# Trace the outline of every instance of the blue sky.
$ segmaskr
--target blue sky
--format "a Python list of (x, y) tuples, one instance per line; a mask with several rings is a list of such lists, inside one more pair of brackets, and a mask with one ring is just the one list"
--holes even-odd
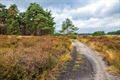
[(63, 22), (66, 18), (70, 18), (73, 22), (75, 26), (79, 28), (78, 32), (81, 33), (90, 33), (95, 31), (99, 31), (103, 30), (107, 32), (110, 31), (112, 31), (120, 29), (120, 0), (0, 0), (0, 3), (2, 3), (6, 5), (8, 7), (12, 4), (16, 4), (21, 12), (25, 11), (29, 5), (29, 4), (34, 2), (38, 3), (46, 9), (52, 10), (53, 17), (55, 17), (56, 27), (56, 31), (59, 31), (61, 28), (62, 20)]

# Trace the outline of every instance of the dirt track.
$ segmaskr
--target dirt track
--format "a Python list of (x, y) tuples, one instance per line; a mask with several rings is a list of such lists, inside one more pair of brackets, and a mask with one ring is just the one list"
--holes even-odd
[[(75, 48), (74, 50), (71, 54), (71, 55), (73, 58), (74, 59), (70, 62), (66, 64), (66, 68), (63, 70), (58, 79), (59, 80), (94, 80), (92, 79), (94, 75), (93, 74), (94, 70), (93, 72), (93, 68), (91, 64), (88, 59), (86, 59), (84, 55), (76, 54)], [(82, 62), (79, 62), (78, 58), (79, 58), (78, 56), (80, 56), (81, 59), (82, 56)]]
[[(97, 52), (91, 49), (84, 44), (77, 41), (74, 41), (73, 43), (73, 47), (75, 47), (75, 48), (71, 54), (73, 58), (73, 60), (69, 63), (67, 64), (66, 69), (64, 69), (62, 73), (60, 75), (58, 79), (59, 80), (120, 80), (120, 78), (113, 76), (109, 75), (105, 70), (106, 66), (102, 58), (100, 57), (102, 56), (97, 55)], [(80, 67), (75, 70), (74, 71), (74, 67), (76, 64), (77, 56), (73, 53), (77, 53), (76, 52), (81, 55), (82, 55), (82, 57), (83, 63), (79, 63)]]

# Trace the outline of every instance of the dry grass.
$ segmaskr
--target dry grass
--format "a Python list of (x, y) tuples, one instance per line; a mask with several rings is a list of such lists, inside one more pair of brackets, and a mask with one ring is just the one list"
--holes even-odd
[(51, 80), (55, 74), (56, 70), (59, 70), (59, 66), (69, 59), (70, 59), (70, 54), (69, 56), (70, 50), (70, 41), (67, 37), (63, 37), (59, 36), (60, 37), (54, 36), (40, 36), (42, 37), (35, 36), (37, 37), (29, 36), (2, 36), (1, 34), (0, 39), (0, 80)]
[(95, 49), (96, 49), (96, 50), (101, 52), (101, 54), (108, 63), (109, 66), (107, 70), (111, 73), (114, 74), (120, 74), (120, 36), (99, 36), (97, 37), (87, 36), (85, 37), (80, 37), (79, 40), (86, 43), (91, 47)]

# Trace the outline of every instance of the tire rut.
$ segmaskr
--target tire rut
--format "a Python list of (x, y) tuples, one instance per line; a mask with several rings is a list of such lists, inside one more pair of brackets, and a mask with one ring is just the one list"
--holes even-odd
[[(77, 52), (75, 47), (74, 49), (71, 54), (71, 55), (73, 59), (73, 60), (66, 64), (66, 68), (64, 69), (63, 70), (57, 80), (94, 80), (94, 77), (93, 79), (95, 72), (94, 74), (94, 70), (91, 63), (86, 57), (86, 56), (78, 54), (76, 54)], [(77, 64), (74, 62), (76, 62), (79, 55), (80, 55), (82, 59), (82, 63)], [(76, 71), (74, 67), (77, 65), (79, 65), (77, 69), (76, 67)]]

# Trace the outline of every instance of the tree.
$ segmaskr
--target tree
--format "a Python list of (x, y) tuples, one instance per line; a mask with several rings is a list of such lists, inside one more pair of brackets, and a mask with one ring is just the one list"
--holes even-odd
[(106, 33), (109, 35), (120, 35), (120, 30), (118, 30), (116, 31)]
[(27, 34), (40, 35), (46, 34), (50, 34), (54, 33), (54, 26), (55, 22), (54, 24), (54, 18), (52, 18), (51, 13), (51, 11), (46, 11), (48, 10), (45, 11), (40, 5), (35, 3), (31, 3), (27, 10), (25, 14), (25, 22), (26, 26)]
[(6, 14), (6, 9), (5, 8), (6, 6), (0, 3), (0, 23), (4, 23), (5, 22)]
[(105, 32), (103, 31), (97, 31), (92, 34), (94, 36), (98, 36), (105, 35)]
[(19, 11), (16, 5), (15, 4), (11, 5), (8, 9), (5, 9), (5, 6), (1, 4), (0, 5), (0, 34), (5, 34), (3, 33), (7, 34), (16, 35), (16, 34), (29, 35), (38, 35), (53, 34), (54, 32), (55, 26), (54, 28), (55, 21), (54, 23), (54, 18), (52, 16), (51, 11), (45, 10), (38, 4), (34, 3), (31, 3), (27, 10), (25, 12), (19, 13)]
[(24, 19), (25, 13), (23, 11), (21, 14), (20, 12), (17, 18), (19, 23), (19, 30), (20, 28), (21, 35), (25, 35), (26, 31), (26, 26), (25, 28), (26, 25)]
[(6, 6), (0, 3), (0, 34), (5, 34), (6, 32), (6, 23), (7, 11), (5, 7), (6, 7)]
[(18, 11), (19, 13), (17, 6), (14, 4), (10, 6), (7, 11), (8, 11), (7, 18), (7, 34), (12, 34), (16, 35), (17, 34), (21, 34), (19, 26), (18, 17)]
[(78, 28), (74, 26), (71, 20), (67, 18), (64, 22), (63, 20), (62, 26), (62, 30), (59, 32), (66, 34), (71, 34), (76, 33), (74, 32), (78, 30)]

